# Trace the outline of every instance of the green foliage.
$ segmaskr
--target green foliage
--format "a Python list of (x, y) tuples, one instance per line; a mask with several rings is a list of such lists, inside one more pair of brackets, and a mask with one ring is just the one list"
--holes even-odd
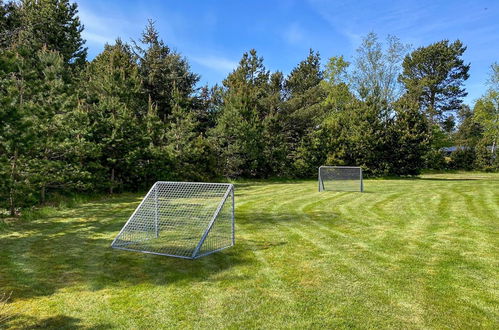
[(469, 64), (464, 64), (462, 56), (466, 49), (462, 42), (458, 40), (451, 43), (447, 40), (443, 40), (432, 44), (426, 47), (420, 47), (405, 57), (402, 65), (403, 69), (400, 79), (403, 83), (409, 94), (420, 103), (420, 107), (427, 117), (433, 123), (440, 123), (445, 119), (449, 112), (453, 112), (459, 110), (462, 104), (462, 98), (467, 95), (463, 85), (464, 81), (468, 79), (470, 66)]
[(65, 73), (64, 66), (64, 59), (55, 51), (50, 51), (44, 48), (37, 53), (37, 64), (35, 74), (38, 81), (33, 81), (33, 93), (26, 104), (33, 116), (32, 124), (35, 128), (33, 136), (36, 142), (30, 150), (30, 154), (32, 158), (30, 180), (40, 189), (40, 199), (43, 204), (45, 200), (45, 193), (48, 188), (63, 188), (69, 191), (75, 188), (81, 187), (80, 176), (86, 176), (80, 164), (71, 162), (72, 153), (81, 147), (73, 138), (67, 121), (68, 115), (76, 105), (74, 96), (67, 93), (67, 87), (63, 79)]
[[(491, 155), (488, 143), (495, 145), (497, 136), (494, 132), (494, 88), (478, 102), (473, 110), (462, 110), (457, 121), (450, 115), (437, 124), (426, 116), (425, 105), (413, 85), (435, 83), (440, 94), (458, 99), (463, 95), (462, 83), (467, 77), (467, 68), (460, 59), (465, 46), (443, 42), (416, 51), (406, 58), (406, 68), (433, 68), (435, 56), (446, 70), (439, 73), (444, 83), (429, 78), (412, 80), (404, 73), (401, 77), (407, 88), (404, 97), (398, 79), (402, 57), (408, 48), (390, 35), (384, 45), (373, 32), (365, 37), (351, 68), (349, 62), (341, 56), (331, 57), (323, 69), (319, 53), (312, 50), (288, 75), (268, 71), (255, 49), (244, 54), (237, 68), (226, 77), (222, 85), (197, 87), (199, 76), (191, 71), (188, 61), (162, 41), (152, 21), (148, 23), (140, 41), (130, 45), (118, 39), (90, 62), (86, 62), (86, 50), (81, 35), (83, 28), (77, 15), (77, 5), (66, 0), (26, 0), (17, 2), (0, 2), (0, 176), (0, 207), (15, 215), (21, 210), (73, 193), (132, 191), (145, 189), (156, 180), (208, 180), (222, 176), (228, 178), (308, 177), (316, 175), (317, 167), (325, 164), (362, 166), (367, 175), (415, 175), (424, 167), (469, 167), (468, 162), (485, 169), (495, 169), (495, 148)], [(457, 142), (473, 148), (476, 160), (457, 155), (446, 165), (439, 149)], [(435, 107), (447, 111), (445, 106), (458, 102), (437, 100)], [(435, 55), (442, 47), (453, 60), (448, 61)], [(492, 76), (490, 86), (497, 86), (498, 77)]]
[(380, 107), (388, 109), (393, 102), (397, 100), (401, 93), (401, 89), (398, 80), (400, 69), (400, 64), (409, 46), (403, 45), (397, 37), (389, 35), (386, 39), (386, 46), (378, 40), (377, 34), (371, 32), (364, 37), (360, 46), (357, 50), (357, 54), (354, 64), (354, 69), (349, 78), (353, 89), (361, 100), (373, 103)]
[(303, 154), (299, 163), (300, 175), (311, 175), (316, 172), (317, 167), (324, 164), (333, 165), (349, 165), (356, 164), (363, 167), (367, 175), (416, 175), (424, 166), (423, 158), (429, 147), (429, 139), (426, 121), (418, 111), (417, 104), (404, 100), (394, 104), (396, 116), (389, 120), (385, 120), (383, 113), (376, 105), (358, 101), (352, 102), (340, 112), (333, 112), (323, 122), (308, 138), (300, 150)]
[(117, 39), (115, 46), (106, 45), (105, 50), (89, 64), (82, 81), (83, 85), (84, 105), (92, 128), (88, 139), (97, 146), (98, 154), (97, 162), (101, 165), (104, 172), (103, 175), (109, 179), (105, 181), (111, 193), (117, 188), (121, 188), (129, 182), (135, 180), (130, 175), (141, 152), (140, 148), (147, 136), (143, 136), (141, 128), (145, 111), (145, 104), (141, 104), (140, 89), (141, 88), (138, 67), (134, 60), (134, 56), (129, 46)]
[(57, 52), (61, 55), (65, 64), (72, 67), (81, 68), (85, 63), (87, 50), (84, 46), (84, 41), (81, 36), (83, 27), (77, 14), (78, 12), (76, 3), (70, 3), (69, 0), (22, 0), (19, 5), (20, 25), (14, 45), (29, 51), (36, 51), (44, 47)]
[(309, 136), (322, 121), (326, 118), (328, 109), (324, 104), (324, 100), (326, 96), (326, 91), (322, 85), (324, 74), (320, 64), (320, 54), (311, 50), (306, 59), (300, 62), (291, 72), (284, 83), (285, 93), (284, 105), (282, 105), (284, 133), (288, 146), (288, 157), (292, 167), (298, 176), (302, 176), (309, 171), (304, 171), (303, 166), (308, 167), (315, 163), (312, 159), (304, 159), (308, 147), (311, 143), (312, 138)]
[(465, 170), (470, 170), (474, 169), (476, 160), (476, 148), (461, 147), (451, 153), (449, 162), (448, 167), (452, 169)]
[(483, 134), (483, 126), (477, 121), (473, 110), (469, 107), (464, 104), (458, 112), (458, 116), (460, 124), (454, 138), (455, 143), (460, 146), (465, 146), (473, 148), (477, 145), (482, 138)]
[[(499, 142), (499, 64), (492, 64), (489, 82), (490, 87), (486, 94), (477, 101), (474, 108), (474, 118), (483, 128), (483, 140), (481, 141), (482, 147), (480, 151), (481, 158), (480, 162), (484, 168), (499, 170), (499, 161), (497, 153), (497, 145)], [(490, 147), (489, 156), (486, 156), (487, 152), (486, 151), (487, 147)]]
[(21, 24), (20, 21), (20, 14), (19, 7), (17, 3), (13, 1), (9, 1), (5, 2), (2, 0), (0, 0), (0, 49), (5, 49), (10, 47), (13, 43), (16, 37), (19, 28)]
[(430, 143), (431, 137), (428, 131), (428, 123), (424, 115), (419, 112), (418, 104), (406, 98), (402, 98), (395, 106), (396, 117), (391, 126), (391, 147), (385, 148), (391, 151), (386, 155), (390, 158), (390, 174), (401, 175), (416, 175), (420, 173), (421, 169), (425, 168), (424, 158), (430, 149)]
[[(491, 172), (495, 172), (499, 171), (499, 158), (496, 154), (495, 157), (493, 153), (494, 150), (491, 145), (486, 142), (486, 140), (481, 140), (476, 148), (476, 159), (474, 165), (475, 168)], [(496, 152), (497, 155), (497, 151)]]
[(324, 73), (325, 79), (321, 82), (322, 86), (326, 93), (326, 97), (324, 102), (325, 106), (329, 108), (333, 111), (340, 111), (345, 108), (347, 104), (353, 101), (354, 97), (350, 91), (348, 81), (347, 69), (351, 63), (345, 61), (342, 56), (338, 57), (331, 57), (326, 65), (326, 68)]
[(220, 158), (220, 166), (225, 176), (232, 177), (243, 176), (256, 177), (264, 175), (265, 161), (263, 157), (264, 143), (263, 137), (264, 127), (263, 122), (269, 110), (263, 102), (268, 95), (269, 74), (263, 64), (263, 58), (259, 57), (254, 49), (249, 52), (245, 53), (238, 66), (224, 81), (225, 89), (223, 99), (224, 105), (218, 118), (217, 124), (213, 131), (214, 142)]
[(167, 119), (171, 112), (171, 102), (174, 90), (183, 98), (188, 98), (194, 91), (196, 83), (199, 81), (199, 76), (191, 72), (187, 60), (178, 53), (172, 50), (161, 40), (152, 20), (150, 20), (140, 40), (144, 46), (141, 46), (135, 43), (135, 52), (139, 57), (139, 70), (143, 85), (142, 86), (144, 92), (155, 107), (157, 107), (157, 115), (166, 123)]
[(168, 118), (168, 124), (166, 132), (166, 139), (167, 143), (166, 148), (167, 153), (170, 158), (175, 160), (172, 169), (176, 179), (190, 178), (190, 180), (204, 180), (212, 170), (214, 161), (210, 154), (210, 146), (207, 140), (198, 132), (197, 128), (199, 124), (194, 112), (188, 108), (189, 104), (182, 104), (182, 98), (178, 90), (174, 87), (171, 109), (171, 113)]

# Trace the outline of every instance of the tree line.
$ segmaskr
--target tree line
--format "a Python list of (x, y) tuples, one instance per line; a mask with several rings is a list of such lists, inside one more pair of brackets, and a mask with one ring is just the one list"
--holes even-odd
[[(496, 146), (499, 135), (499, 65), (493, 64), (487, 90), (472, 108), (463, 103), (470, 66), (461, 58), (467, 47), (459, 41), (443, 40), (412, 50), (393, 35), (382, 40), (374, 33), (367, 33), (350, 63), (342, 56), (334, 56), (324, 61), (314, 49), (287, 75), (280, 71), (272, 72), (265, 67), (263, 58), (253, 49), (243, 54), (238, 66), (219, 85), (198, 87), (200, 76), (192, 71), (186, 58), (163, 42), (151, 20), (138, 40), (127, 43), (118, 39), (89, 62), (82, 37), (83, 25), (78, 16), (77, 4), (64, 0), (27, 0), (8, 2), (0, 1), (0, 205), (15, 216), (20, 209), (45, 202), (49, 195), (96, 191), (133, 191), (146, 188), (158, 180), (205, 180), (227, 178), (312, 177), (320, 165), (361, 165), (368, 175), (415, 175), (425, 168), (452, 168), (494, 170), (499, 168)], [(443, 153), (443, 147), (458, 146), (449, 156)]]

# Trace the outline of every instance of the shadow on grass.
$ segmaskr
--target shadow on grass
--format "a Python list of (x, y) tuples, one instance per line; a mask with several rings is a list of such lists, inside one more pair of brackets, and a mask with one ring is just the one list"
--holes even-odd
[(234, 182), (235, 189), (236, 193), (243, 191), (250, 190), (260, 186), (268, 189), (269, 186), (276, 185), (300, 185), (306, 183), (311, 183), (314, 179), (305, 180), (307, 179), (301, 180), (283, 179), (281, 180), (256, 180), (247, 182), (243, 181), (239, 182)]
[[(36, 319), (30, 316), (22, 315), (16, 315), (7, 322), (6, 325), (13, 328), (34, 329), (91, 329), (95, 330), (100, 329), (113, 329), (109, 324), (103, 324), (95, 326), (91, 328), (85, 327), (81, 325), (81, 319), (76, 318), (63, 315), (59, 315), (43, 319)], [(2, 326), (0, 323), (0, 329)]]
[[(142, 196), (134, 195), (120, 197), (83, 204), (71, 209), (56, 210), (30, 219), (9, 224), (7, 229), (0, 236), (0, 289), (7, 292), (13, 291), (12, 300), (51, 295), (63, 288), (74, 287), (95, 291), (107, 288), (127, 287), (141, 284), (168, 285), (178, 282), (187, 284), (198, 281), (224, 280), (228, 269), (235, 266), (252, 262), (252, 250), (280, 249), (287, 241), (266, 241), (259, 238), (239, 240), (236, 232), (236, 246), (194, 261), (111, 249), (110, 244), (140, 201)], [(275, 230), (276, 223), (302, 221), (303, 217), (299, 214), (284, 212), (278, 214), (265, 212), (246, 214), (238, 214), (236, 208), (236, 215), (239, 225), (247, 229), (256, 226), (260, 230)], [(331, 212), (321, 212), (307, 216), (313, 221), (338, 221), (338, 215)]]
[(259, 240), (247, 239), (243, 239), (245, 240), (241, 240), (241, 243), (246, 246), (251, 247), (251, 250), (265, 250), (276, 247), (279, 247), (287, 244), (287, 242), (285, 241), (278, 241), (280, 242), (264, 240), (263, 239)]
[(21, 221), (12, 225), (0, 235), (0, 287), (2, 291), (13, 292), (11, 300), (51, 295), (62, 288), (76, 286), (92, 290), (98, 290), (111, 287), (124, 287), (142, 284), (167, 285), (178, 282), (204, 281), (229, 268), (246, 262), (245, 255), (235, 247), (194, 261), (116, 250), (109, 246), (140, 200), (136, 195), (125, 198), (84, 204), (74, 209), (56, 211), (53, 215), (30, 221)]
[(413, 177), (379, 177), (367, 178), (367, 180), (372, 181), (405, 181), (409, 180), (418, 181), (447, 181), (451, 182), (451, 181), (455, 182), (464, 181), (475, 181), (484, 180), (481, 178), (447, 178), (427, 177), (423, 177), (415, 176)]
[(457, 182), (475, 181), (479, 181), (484, 179), (472, 178), (455, 179), (449, 178), (417, 178), (417, 180), (428, 181), (432, 181)]

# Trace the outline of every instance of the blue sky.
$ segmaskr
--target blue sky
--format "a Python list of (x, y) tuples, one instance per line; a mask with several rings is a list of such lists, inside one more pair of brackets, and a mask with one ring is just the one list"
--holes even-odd
[(132, 0), (79, 0), (80, 17), (86, 28), (83, 35), (86, 40), (90, 59), (101, 52), (105, 43), (112, 43), (117, 36), (125, 40), (138, 39), (148, 19), (154, 20), (162, 38), (167, 44), (187, 57), (194, 72), (201, 74), (201, 83), (213, 84), (221, 81), (236, 66), (243, 53), (254, 47), (264, 59), (266, 67), (272, 71), (279, 70), (287, 73), (300, 61), (306, 57), (309, 48), (319, 51), (325, 64), (327, 57), (342, 55), (351, 60), (363, 36), (370, 32), (375, 32), (383, 39), (388, 33), (398, 36), (403, 43), (411, 44), (413, 49), (444, 39), (454, 40), (458, 38), (468, 46), (464, 59), (471, 64), (470, 79), (465, 83), (469, 94), (465, 101), (470, 104), (483, 93), (490, 65), (495, 61), (499, 62), (499, 0), (479, 1), (439, 0), (397, 1), (340, 1), (312, 0), (306, 1), (280, 0), (254, 1), (176, 0), (167, 1), (153, 0), (144, 1)]

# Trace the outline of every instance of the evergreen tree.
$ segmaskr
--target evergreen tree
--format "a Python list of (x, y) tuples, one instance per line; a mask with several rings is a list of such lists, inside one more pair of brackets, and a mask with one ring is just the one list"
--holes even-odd
[(468, 148), (474, 149), (478, 144), (483, 135), (483, 128), (481, 124), (477, 121), (475, 117), (474, 112), (468, 105), (464, 105), (458, 110), (457, 114), (459, 122), (460, 123), (456, 132), (454, 136), (455, 145), (460, 146), (464, 146)]
[(468, 94), (463, 87), (464, 82), (469, 76), (468, 72), (470, 68), (470, 64), (464, 64), (462, 56), (466, 48), (459, 39), (451, 43), (447, 40), (443, 40), (432, 44), (426, 47), (420, 47), (404, 58), (403, 65), (403, 70), (400, 79), (405, 86), (408, 94), (419, 102), (420, 109), (427, 117), (431, 123), (438, 123), (442, 124), (447, 116), (460, 109), (462, 102), (462, 98)]
[(458, 110), (457, 115), (459, 124), (455, 132), (453, 133), (452, 138), (453, 144), (458, 147), (450, 156), (450, 168), (459, 169), (469, 170), (473, 169), (476, 164), (476, 154), (477, 148), (483, 135), (483, 127), (475, 120), (473, 111), (468, 105), (464, 105)]
[(0, 49), (5, 49), (11, 47), (16, 38), (21, 26), (20, 19), (20, 14), (19, 7), (16, 2), (10, 1), (5, 2), (2, 0), (0, 0)]
[(64, 63), (70, 67), (77, 68), (82, 68), (86, 60), (87, 49), (84, 45), (84, 41), (81, 36), (83, 27), (78, 16), (78, 7), (76, 3), (70, 3), (69, 0), (21, 0), (19, 9), (20, 23), (18, 38), (15, 42), (17, 47), (21, 47), (26, 51), (36, 51), (44, 47), (50, 50), (57, 51), (62, 56)]
[(262, 176), (266, 165), (263, 151), (265, 143), (263, 139), (264, 126), (263, 121), (269, 111), (262, 101), (267, 95), (268, 89), (269, 73), (263, 65), (263, 58), (259, 57), (254, 49), (243, 55), (238, 67), (224, 80), (223, 108), (217, 120), (217, 124), (212, 133), (217, 151), (220, 157), (222, 174), (229, 177), (235, 177), (239, 176), (254, 177)]
[(284, 77), (281, 72), (275, 72), (270, 77), (268, 87), (267, 97), (263, 100), (264, 106), (268, 111), (263, 121), (263, 133), (264, 149), (263, 154), (265, 161), (266, 167), (264, 176), (290, 176), (292, 172), (288, 165), (287, 155), (289, 151), (286, 142), (286, 137), (284, 133), (285, 125), (285, 119), (283, 111), (283, 91)]
[[(57, 52), (43, 48), (35, 53), (36, 61), (26, 60), (14, 52), (3, 52), (2, 94), (1, 101), (5, 104), (2, 108), (2, 128), (0, 134), (2, 156), (0, 161), (2, 165), (1, 176), (4, 178), (2, 192), (7, 198), (12, 216), (18, 207), (27, 206), (44, 201), (47, 188), (67, 191), (77, 186), (82, 175), (81, 168), (69, 161), (71, 150), (78, 150), (77, 142), (70, 136), (68, 123), (65, 118), (73, 105), (71, 96), (66, 93), (67, 86), (62, 78), (65, 71), (63, 59)], [(34, 68), (31, 63), (37, 63)]]
[(190, 67), (186, 59), (176, 52), (172, 50), (161, 40), (153, 22), (149, 21), (140, 41), (147, 47), (145, 49), (135, 43), (135, 51), (139, 58), (139, 63), (140, 73), (143, 83), (143, 87), (146, 95), (157, 108), (158, 115), (165, 123), (172, 110), (171, 108), (174, 88), (178, 90), (180, 97), (188, 99), (195, 90), (195, 86), (199, 80), (199, 76), (190, 71)]
[(63, 78), (65, 73), (64, 60), (58, 52), (42, 48), (37, 54), (37, 66), (34, 70), (31, 82), (32, 86), (30, 98), (25, 103), (32, 115), (31, 120), (34, 130), (35, 143), (29, 153), (32, 159), (30, 173), (30, 180), (35, 183), (40, 192), (40, 201), (44, 203), (47, 189), (53, 189), (67, 191), (80, 186), (80, 177), (86, 175), (80, 166), (70, 160), (71, 153), (80, 147), (71, 134), (67, 119), (68, 113), (73, 110), (76, 105), (74, 96), (67, 93), (68, 87)]
[(396, 115), (390, 127), (390, 144), (384, 148), (389, 152), (384, 152), (390, 161), (391, 167), (389, 173), (393, 175), (418, 175), (425, 165), (425, 158), (430, 146), (430, 136), (428, 132), (428, 125), (426, 117), (419, 112), (418, 104), (408, 98), (401, 98), (395, 105), (395, 109)]
[(141, 147), (147, 144), (147, 136), (144, 136), (146, 107), (142, 100), (140, 79), (137, 65), (130, 47), (118, 39), (115, 45), (106, 45), (104, 51), (95, 58), (89, 65), (84, 75), (83, 94), (90, 118), (92, 127), (90, 139), (97, 145), (100, 151), (99, 163), (103, 168), (108, 178), (106, 186), (110, 188), (108, 192), (113, 193), (116, 187), (122, 188), (139, 180), (142, 174), (136, 172), (141, 168), (136, 166), (141, 156)]
[(26, 94), (29, 94), (29, 88), (25, 71), (25, 64), (22, 58), (9, 51), (1, 51), (0, 56), (0, 121), (3, 125), (0, 125), (0, 205), (9, 209), (10, 215), (15, 216), (17, 211), (20, 207), (29, 206), (36, 203), (35, 188), (26, 173), (30, 166), (30, 158), (28, 154), (35, 142), (33, 138), (34, 132), (30, 110), (25, 104)]
[(350, 165), (362, 166), (367, 175), (380, 175), (389, 174), (391, 170), (386, 148), (390, 139), (390, 122), (382, 119), (379, 109), (376, 105), (356, 100), (349, 103), (341, 112), (332, 112), (321, 124), (317, 130), (315, 130), (304, 139), (304, 143), (300, 147), (300, 152), (304, 155), (299, 162), (303, 167), (299, 173), (309, 177), (320, 165)]
[[(171, 107), (172, 111), (168, 118), (168, 122), (166, 134), (167, 144), (167, 150), (170, 157), (176, 161), (173, 168), (176, 178), (194, 180), (201, 180), (207, 177), (213, 169), (210, 165), (213, 161), (207, 150), (208, 146), (206, 141), (203, 137), (197, 130), (198, 122), (194, 112), (190, 110), (186, 104), (182, 104), (183, 99), (178, 90), (174, 85), (173, 97)], [(212, 162), (208, 162), (211, 158)]]
[(309, 54), (306, 59), (300, 62), (291, 72), (284, 83), (285, 101), (283, 105), (283, 116), (284, 132), (287, 144), (290, 160), (297, 172), (302, 172), (303, 161), (299, 160), (303, 157), (304, 144), (307, 140), (306, 136), (310, 134), (321, 122), (325, 118), (327, 109), (324, 105), (324, 101), (326, 94), (321, 83), (325, 74), (321, 68), (319, 53), (310, 50)]
[(320, 92), (316, 100), (320, 103), (320, 111), (314, 120), (306, 135), (302, 135), (300, 143), (297, 148), (294, 163), (295, 175), (301, 177), (309, 177), (315, 174), (317, 167), (326, 164), (340, 165), (344, 164), (343, 156), (346, 143), (342, 125), (349, 119), (343, 115), (348, 105), (354, 100), (353, 96), (350, 92), (347, 80), (346, 70), (349, 64), (341, 57), (332, 57), (328, 62), (325, 70), (323, 74), (324, 79), (320, 82), (320, 88), (315, 88)]

